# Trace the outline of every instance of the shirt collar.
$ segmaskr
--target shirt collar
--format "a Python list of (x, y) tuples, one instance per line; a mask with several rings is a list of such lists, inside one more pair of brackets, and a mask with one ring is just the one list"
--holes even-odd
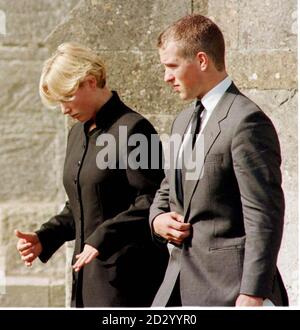
[(228, 76), (218, 84), (207, 93), (204, 96), (201, 100), (202, 103), (207, 112), (212, 112), (226, 91), (232, 83), (232, 80)]
[[(96, 115), (95, 121), (97, 129), (98, 128), (104, 129), (108, 128), (123, 114), (124, 110), (123, 103), (120, 99), (116, 91), (112, 91), (112, 95), (110, 99), (99, 109)], [(86, 121), (85, 125), (86, 127), (90, 125)]]

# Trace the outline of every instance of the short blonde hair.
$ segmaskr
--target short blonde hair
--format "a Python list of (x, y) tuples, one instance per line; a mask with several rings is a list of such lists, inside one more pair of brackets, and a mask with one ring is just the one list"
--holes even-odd
[(98, 87), (103, 88), (106, 83), (106, 71), (103, 63), (99, 56), (92, 50), (77, 43), (62, 43), (57, 49), (53, 56), (44, 62), (40, 80), (39, 89), (41, 100), (48, 107), (52, 107), (61, 102), (71, 101), (74, 94), (88, 75), (92, 75), (96, 78)]

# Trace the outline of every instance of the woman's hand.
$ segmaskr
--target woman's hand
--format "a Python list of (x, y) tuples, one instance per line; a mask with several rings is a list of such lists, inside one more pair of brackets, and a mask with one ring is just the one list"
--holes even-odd
[(26, 266), (30, 267), (31, 266), (33, 261), (41, 254), (42, 250), (42, 246), (36, 233), (32, 232), (22, 232), (18, 230), (15, 230), (15, 234), (19, 239), (17, 243), (17, 249), (19, 252), (21, 256), (21, 258), (24, 262)]
[(87, 244), (85, 244), (83, 251), (79, 254), (74, 257), (77, 259), (76, 263), (72, 266), (75, 272), (77, 272), (83, 267), (90, 262), (99, 255), (99, 251), (93, 247)]

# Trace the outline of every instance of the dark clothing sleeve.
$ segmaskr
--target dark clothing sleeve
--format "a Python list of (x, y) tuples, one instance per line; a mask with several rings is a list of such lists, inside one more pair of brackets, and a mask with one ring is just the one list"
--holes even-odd
[[(169, 189), (170, 191), (169, 178), (169, 169), (165, 169), (164, 176), (159, 188), (156, 193), (152, 204), (150, 208), (149, 218), (149, 222), (152, 238), (155, 243), (159, 246), (164, 246), (166, 245), (168, 241), (166, 239), (155, 233), (153, 226), (153, 222), (156, 217), (161, 214), (164, 213), (170, 212), (170, 196)], [(171, 129), (171, 133), (172, 133), (174, 124), (174, 122), (173, 121)], [(171, 162), (171, 160), (168, 161)]]
[(75, 240), (75, 225), (71, 209), (68, 202), (66, 202), (64, 209), (57, 215), (53, 217), (47, 222), (42, 225), (40, 229), (36, 232), (42, 245), (42, 252), (39, 257), (42, 262), (47, 262), (57, 249), (67, 241)]
[(246, 237), (245, 253), (242, 280), (240, 293), (263, 297), (267, 297), (271, 294), (276, 272), (276, 262), (282, 236), (284, 212), (284, 198), (281, 186), (281, 174), (280, 167), (281, 163), (280, 148), (276, 132), (270, 120), (265, 116), (263, 112), (259, 111), (251, 114), (242, 121), (237, 128), (232, 141), (232, 153), (234, 169), (240, 190)]
[[(140, 145), (141, 157), (148, 158), (144, 168), (133, 168), (129, 163), (125, 170), (128, 183), (128, 190), (135, 190), (135, 195), (129, 207), (112, 218), (106, 220), (96, 228), (92, 234), (84, 242), (98, 249), (100, 254), (98, 258), (102, 260), (106, 260), (112, 255), (127, 245), (136, 243), (141, 244), (151, 244), (151, 238), (150, 229), (148, 224), (149, 210), (151, 204), (155, 193), (158, 188), (163, 177), (162, 162), (162, 147), (156, 132), (150, 123), (144, 119), (140, 119), (128, 133), (129, 138), (134, 134), (142, 134), (148, 145), (148, 151), (145, 155), (145, 150)], [(122, 148), (127, 148), (128, 157), (135, 148), (132, 146), (122, 146)], [(157, 169), (151, 169), (151, 163), (155, 159), (155, 163), (159, 165)], [(156, 138), (156, 144), (151, 149), (151, 134), (152, 136), (152, 143)]]
[(160, 187), (157, 191), (152, 205), (150, 209), (149, 222), (152, 238), (155, 243), (159, 245), (158, 246), (167, 244), (168, 241), (166, 239), (155, 233), (153, 226), (153, 222), (156, 217), (161, 214), (165, 213), (170, 212), (169, 195), (169, 186), (167, 174), (166, 175), (162, 182)]

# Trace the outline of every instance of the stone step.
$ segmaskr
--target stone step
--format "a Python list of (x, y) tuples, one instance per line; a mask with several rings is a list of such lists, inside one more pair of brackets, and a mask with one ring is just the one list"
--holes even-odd
[(65, 307), (65, 284), (63, 279), (54, 282), (47, 278), (43, 277), (26, 277), (8, 276), (0, 284), (0, 307), (36, 307), (40, 308), (47, 307)]

